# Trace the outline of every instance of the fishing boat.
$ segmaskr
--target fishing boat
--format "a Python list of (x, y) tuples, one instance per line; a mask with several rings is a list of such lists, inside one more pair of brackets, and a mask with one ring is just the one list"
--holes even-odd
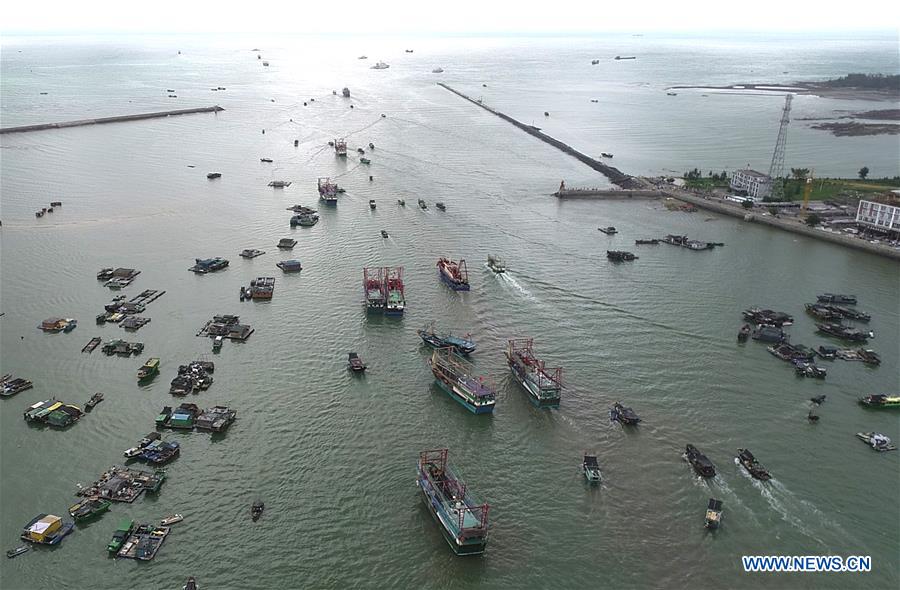
[(781, 328), (775, 326), (761, 325), (751, 331), (751, 337), (755, 340), (763, 342), (781, 342), (786, 340), (787, 336)]
[(709, 478), (715, 477), (716, 473), (715, 467), (710, 460), (695, 447), (691, 444), (687, 444), (683, 456), (691, 465), (696, 473), (702, 477)]
[(612, 226), (607, 226), (609, 227), (599, 227), (598, 230), (605, 234), (610, 235), (616, 234), (617, 233), (617, 229), (616, 228)]
[(633, 60), (637, 58), (633, 56), (618, 56), (618, 55), (613, 59), (618, 60)]
[(405, 206), (405, 200), (403, 199), (397, 199), (398, 205), (406, 207)]
[(877, 408), (889, 408), (900, 409), (900, 395), (872, 394), (859, 399), (859, 403), (868, 407)]
[(379, 61), (373, 66), (369, 69), (374, 69), (378, 70), (387, 69), (391, 66), (383, 61)]
[(291, 227), (301, 226), (302, 227), (311, 227), (318, 223), (319, 219), (318, 215), (314, 213), (305, 213), (297, 215), (291, 217), (290, 223)]
[[(341, 157), (347, 157), (347, 146), (346, 142), (343, 138), (339, 139), (335, 138), (331, 143), (334, 148), (336, 156)], [(335, 187), (336, 190), (336, 184)]]
[(384, 269), (380, 267), (372, 268), (366, 266), (363, 270), (364, 274), (363, 278), (364, 296), (367, 312), (372, 313), (383, 313), (385, 308), (386, 301), (384, 290)]
[(432, 354), (431, 365), (437, 384), (452, 398), (474, 414), (487, 414), (493, 412), (496, 401), (496, 391), (493, 385), (483, 376), (476, 376), (474, 372), (474, 366), (455, 353), (452, 347), (436, 349)]
[(276, 263), (276, 266), (286, 273), (294, 272), (298, 272), (302, 270), (302, 266), (301, 261), (294, 259), (281, 261)]
[(767, 481), (771, 479), (771, 475), (769, 473), (756, 459), (748, 449), (738, 449), (738, 460), (741, 464), (753, 478), (763, 481)]
[(633, 261), (639, 258), (632, 253), (627, 251), (607, 251), (607, 258), (614, 262)]
[(868, 332), (863, 332), (855, 328), (838, 323), (825, 323), (821, 324), (816, 324), (817, 330), (822, 333), (844, 340), (855, 342), (860, 342), (865, 343), (870, 338), (874, 338), (874, 333), (870, 331)]
[(363, 164), (367, 165), (371, 164), (371, 160), (365, 157), (360, 157), (359, 160), (361, 164)]
[(199, 586), (193, 576), (189, 576), (182, 590), (199, 590)]
[(274, 188), (285, 188), (289, 187), (292, 183), (291, 181), (279, 180), (272, 180), (267, 186)]
[(487, 261), (488, 267), (495, 273), (500, 274), (506, 272), (506, 268), (505, 264), (499, 256), (495, 255), (488, 255)]
[(418, 199), (418, 204), (421, 209), (425, 210), (427, 209), (427, 205), (425, 201), (422, 199)]
[[(319, 195), (321, 201), (330, 206), (336, 206), (338, 199), (338, 188), (336, 183), (331, 182), (330, 178), (324, 177), (326, 178), (318, 178), (317, 185)], [(346, 144), (344, 141), (343, 146), (343, 155), (346, 155)]]
[(657, 239), (639, 239), (635, 240), (635, 245), (657, 245), (659, 244), (659, 240)]
[(448, 449), (421, 451), (417, 466), (417, 484), (422, 492), (425, 505), (437, 523), (445, 539), (457, 555), (469, 555), (483, 553), (487, 542), (489, 525), (488, 521), (489, 505), (478, 501), (448, 462)]
[(389, 235), (387, 231), (385, 230), (381, 230), (381, 236), (386, 239), (390, 236)]
[(26, 552), (30, 550), (30, 546), (24, 545), (13, 549), (7, 550), (6, 555), (9, 558), (13, 558)]
[(872, 432), (857, 432), (856, 437), (869, 445), (873, 449), (880, 452), (892, 451), (898, 449), (892, 442), (890, 438), (883, 434)]
[(456, 291), (466, 291), (470, 290), (465, 260), (461, 259), (457, 262), (443, 257), (438, 260), (437, 265), (441, 280), (452, 289)]
[(836, 304), (841, 305), (853, 305), (857, 304), (857, 297), (853, 295), (825, 293), (823, 294), (817, 295), (817, 300), (822, 303)]
[(605, 158), (613, 158), (613, 154), (611, 153), (605, 152), (601, 152), (601, 156)]
[(210, 179), (215, 179), (219, 178), (223, 175), (222, 174), (217, 172), (212, 172), (207, 174), (207, 178)]
[(376, 202), (374, 199), (370, 199), (369, 201), (369, 205), (370, 209), (376, 209)]
[(267, 163), (271, 163), (274, 161), (270, 158), (262, 158), (261, 157), (260, 162)]
[(585, 479), (592, 484), (601, 482), (602, 478), (601, 470), (598, 463), (597, 456), (593, 454), (585, 454), (583, 458), (582, 469)]
[(745, 320), (753, 324), (763, 324), (772, 325), (780, 327), (785, 326), (789, 326), (793, 324), (793, 317), (787, 313), (775, 311), (770, 309), (761, 309), (757, 306), (743, 311), (742, 314)]
[(68, 509), (70, 516), (77, 522), (84, 521), (102, 514), (110, 509), (111, 501), (96, 497), (91, 497), (85, 498)]
[(100, 337), (93, 337), (82, 349), (81, 353), (92, 353), (101, 342), (102, 341)]
[(624, 425), (636, 425), (641, 422), (641, 418), (629, 407), (624, 407), (620, 402), (616, 402), (610, 410), (610, 421), (616, 421)]
[(801, 377), (806, 377), (823, 379), (827, 376), (827, 371), (824, 367), (819, 367), (813, 363), (799, 359), (795, 359), (791, 362), (795, 367), (795, 373)]
[(591, 61), (591, 65), (598, 65), (599, 63), (599, 59), (592, 59)]
[(221, 350), (224, 340), (223, 336), (219, 335), (214, 338), (213, 341), (212, 348), (213, 352), (218, 352)]
[(539, 407), (555, 407), (559, 405), (561, 397), (562, 381), (562, 368), (546, 368), (544, 362), (536, 357), (533, 352), (533, 339), (508, 340), (506, 355), (509, 368), (514, 377), (526, 390), (529, 394), (529, 399)]
[(367, 367), (355, 351), (348, 353), (348, 367), (352, 372), (359, 373), (365, 372)]
[(705, 527), (708, 529), (718, 529), (721, 523), (722, 515), (722, 508), (723, 502), (713, 498), (709, 498), (705, 519)]
[(126, 518), (120, 521), (107, 547), (108, 552), (117, 553), (134, 528), (134, 520)]
[(29, 380), (18, 378), (14, 378), (10, 375), (6, 375), (2, 381), (0, 381), (0, 397), (9, 397), (21, 392), (32, 388), (34, 383)]
[(439, 67), (432, 70), (432, 73), (442, 73), (445, 71), (441, 68)]
[(139, 370), (137, 373), (137, 377), (138, 381), (148, 381), (157, 375), (159, 372), (160, 359), (155, 357), (149, 359), (145, 363)]
[(263, 502), (260, 500), (256, 500), (251, 507), (251, 517), (254, 522), (258, 521), (262, 515), (265, 507)]
[(290, 238), (283, 238), (278, 241), (277, 248), (290, 250), (297, 244), (297, 240)]
[(434, 322), (416, 331), (424, 343), (436, 348), (451, 348), (456, 352), (463, 355), (468, 355), (476, 351), (476, 343), (470, 339), (470, 335), (468, 334), (461, 338), (448, 333), (440, 336), (435, 330)]
[(403, 272), (403, 267), (384, 268), (384, 279), (385, 301), (384, 314), (387, 316), (402, 316), (405, 312), (405, 287), (402, 276)]
[(25, 541), (36, 544), (57, 545), (74, 529), (74, 522), (64, 522), (60, 517), (48, 514), (39, 514), (28, 523), (24, 527), (20, 536)]
[(104, 395), (98, 391), (91, 397), (85, 405), (86, 407), (86, 412), (91, 410), (104, 399)]
[(349, 89), (348, 87), (344, 87), (342, 90), (342, 96), (346, 98), (349, 98), (351, 94)]
[(441, 211), (445, 211), (446, 209), (446, 207), (444, 203), (439, 201), (435, 203), (436, 208), (440, 210)]
[(177, 513), (170, 516), (161, 519), (160, 524), (162, 526), (170, 526), (179, 522), (183, 521), (184, 519), (183, 515)]
[(746, 342), (752, 330), (750, 325), (745, 323), (741, 327), (738, 333), (737, 338), (738, 342)]

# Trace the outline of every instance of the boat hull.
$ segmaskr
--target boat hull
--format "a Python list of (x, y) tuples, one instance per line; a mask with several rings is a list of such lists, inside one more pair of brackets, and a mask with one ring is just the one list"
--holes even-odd
[(515, 364), (511, 363), (510, 370), (516, 381), (529, 393), (528, 397), (532, 404), (540, 408), (551, 408), (558, 407), (561, 399), (559, 395), (552, 397), (542, 397), (534, 384), (528, 380), (526, 376), (520, 372)]
[(438, 378), (434, 381), (442, 390), (461, 405), (474, 414), (491, 414), (495, 408), (495, 404), (491, 404), (475, 405), (468, 400), (452, 386)]
[(422, 491), (423, 500), (429, 512), (438, 525), (443, 537), (456, 555), (476, 555), (484, 552), (487, 542), (485, 538), (475, 539), (471, 539), (461, 542), (458, 541), (447, 527), (440, 515), (440, 505), (438, 501), (430, 496), (427, 490), (428, 484), (422, 482), (422, 476), (420, 475), (417, 483)]
[(439, 269), (439, 275), (441, 279), (447, 286), (456, 291), (470, 291), (470, 284), (457, 281), (450, 277), (444, 272)]

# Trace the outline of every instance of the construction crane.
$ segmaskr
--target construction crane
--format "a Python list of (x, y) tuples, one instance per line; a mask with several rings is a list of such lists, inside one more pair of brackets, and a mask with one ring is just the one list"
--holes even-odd
[(785, 102), (775, 147), (769, 171), (769, 176), (772, 181), (772, 185), (771, 198), (776, 201), (780, 201), (783, 197), (784, 181), (784, 161), (785, 155), (786, 135), (790, 120), (790, 112), (793, 95), (788, 93), (785, 97)]

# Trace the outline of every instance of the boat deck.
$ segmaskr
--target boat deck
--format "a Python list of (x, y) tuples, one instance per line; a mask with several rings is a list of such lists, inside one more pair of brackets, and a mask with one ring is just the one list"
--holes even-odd
[(155, 557), (167, 535), (168, 535), (171, 527), (163, 526), (155, 526), (143, 524), (138, 527), (126, 540), (122, 547), (117, 554), (118, 557), (128, 558), (142, 560), (151, 560)]

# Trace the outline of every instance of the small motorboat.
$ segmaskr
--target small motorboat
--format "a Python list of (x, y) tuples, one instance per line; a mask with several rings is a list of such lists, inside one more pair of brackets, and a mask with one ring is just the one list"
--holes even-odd
[(422, 199), (418, 199), (418, 204), (420, 207), (420, 208), (424, 210), (427, 209), (427, 205), (425, 201)]
[(403, 199), (398, 199), (397, 201), (398, 205), (403, 206), (405, 206), (405, 200)]
[(722, 501), (713, 498), (709, 498), (708, 505), (706, 512), (705, 523), (705, 528), (713, 530), (718, 529), (721, 523), (722, 515)]
[(598, 230), (608, 235), (613, 235), (617, 233), (617, 229), (613, 226), (609, 226), (607, 227), (602, 227), (598, 228)]
[(751, 331), (751, 326), (745, 322), (741, 327), (737, 336), (738, 342), (746, 342), (750, 335)]
[(372, 142), (368, 143), (369, 149), (374, 150), (375, 148), (374, 143)]
[(271, 163), (274, 161), (270, 158), (261, 158), (260, 161), (266, 163)]
[(825, 395), (821, 395), (810, 398), (811, 402), (816, 405), (820, 405), (825, 402), (827, 396)]
[(213, 352), (218, 352), (221, 350), (224, 340), (223, 336), (220, 335), (215, 337), (213, 341), (212, 348)]
[(183, 521), (184, 517), (180, 514), (175, 514), (161, 519), (160, 524), (162, 526), (170, 526), (176, 523)]
[(369, 201), (369, 205), (370, 209), (376, 209), (376, 202), (374, 199), (370, 199)]
[(369, 165), (371, 162), (368, 158), (362, 157), (359, 160), (361, 164)]
[(264, 510), (264, 504), (261, 500), (256, 500), (251, 507), (251, 519), (255, 522), (260, 518)]
[(365, 150), (364, 149), (360, 147), (361, 148), (357, 148), (357, 152), (360, 154), (365, 154)]
[(357, 373), (361, 373), (365, 371), (367, 367), (357, 353), (351, 351), (348, 355), (348, 366), (351, 371)]
[(26, 545), (23, 545), (7, 551), (6, 554), (8, 558), (13, 558), (26, 552), (30, 550), (30, 547)]
[(97, 404), (101, 402), (104, 398), (103, 394), (98, 392), (91, 397), (86, 404), (86, 411), (92, 410)]
[(387, 239), (389, 236), (388, 232), (385, 230), (381, 230), (381, 234), (383, 238)]
[(695, 447), (691, 444), (687, 444), (683, 456), (691, 465), (697, 474), (703, 477), (708, 478), (715, 477), (716, 473), (715, 468), (711, 461)]
[(504, 273), (506, 272), (506, 268), (504, 263), (500, 257), (495, 255), (488, 255), (487, 262), (489, 268), (494, 272), (498, 274)]
[(445, 71), (441, 68), (439, 67), (432, 70), (432, 73), (442, 73)]
[(759, 463), (748, 449), (738, 449), (738, 459), (741, 464), (753, 478), (763, 481), (767, 481), (771, 479), (771, 476), (767, 470)]
[(856, 432), (856, 437), (870, 445), (875, 451), (883, 452), (896, 450), (897, 448), (892, 442), (890, 438), (883, 434), (872, 432)]
[(588, 454), (584, 454), (582, 468), (585, 479), (592, 484), (601, 482), (602, 478), (602, 474), (598, 463), (596, 455)]
[(446, 211), (446, 207), (444, 203), (442, 202), (436, 202), (435, 204), (436, 208), (442, 211)]
[(248, 298), (247, 288), (246, 287), (242, 285), (240, 288), (240, 292), (239, 297), (240, 301), (243, 301)]
[(619, 422), (624, 425), (636, 425), (640, 423), (641, 419), (631, 408), (622, 406), (619, 402), (616, 402), (610, 410), (610, 420)]
[(187, 580), (185, 585), (183, 586), (183, 590), (199, 590), (199, 586), (193, 576), (189, 576)]
[(210, 179), (215, 179), (219, 178), (223, 175), (222, 174), (217, 172), (212, 172), (207, 174), (207, 178)]
[(606, 152), (602, 152), (601, 155), (602, 157), (607, 158), (613, 158), (613, 154)]

